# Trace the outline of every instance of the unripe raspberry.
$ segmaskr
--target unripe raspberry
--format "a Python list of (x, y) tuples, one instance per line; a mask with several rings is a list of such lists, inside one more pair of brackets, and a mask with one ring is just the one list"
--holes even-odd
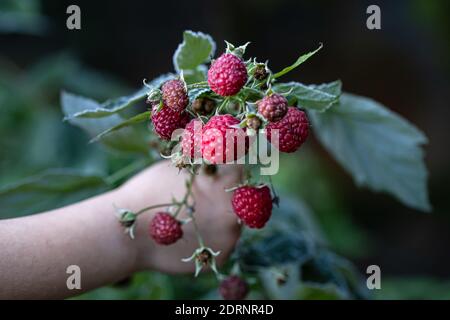
[(270, 218), (272, 211), (272, 200), (270, 190), (267, 186), (260, 187), (248, 186), (242, 186), (235, 190), (232, 197), (232, 206), (235, 213), (243, 222), (246, 225), (251, 228), (262, 228)]
[(174, 79), (165, 82), (162, 86), (161, 90), (162, 92), (162, 97), (164, 105), (172, 109), (177, 111), (181, 111), (185, 109), (189, 101), (185, 86), (182, 80)]
[(269, 123), (266, 127), (266, 134), (269, 142), (272, 138), (272, 130), (277, 129), (279, 130), (279, 141), (274, 141), (274, 145), (282, 152), (291, 153), (296, 151), (306, 140), (309, 132), (309, 122), (305, 112), (302, 111), (295, 107), (289, 107), (287, 113), (283, 119), (277, 122)]
[(222, 297), (226, 300), (244, 300), (247, 295), (249, 291), (249, 287), (246, 281), (235, 275), (233, 275), (228, 277), (220, 283), (219, 290)]
[(213, 62), (208, 72), (208, 83), (211, 89), (216, 93), (222, 96), (232, 96), (238, 93), (247, 81), (247, 70), (244, 62), (240, 58), (233, 54), (229, 53), (225, 53)]
[(178, 240), (183, 236), (183, 232), (180, 221), (176, 220), (173, 216), (168, 213), (164, 212), (158, 212), (153, 218), (150, 223), (149, 230), (150, 235), (156, 243), (163, 245), (169, 245), (174, 243)]
[(205, 116), (211, 114), (211, 113), (214, 109), (216, 105), (215, 101), (211, 99), (207, 98), (198, 98), (193, 101), (192, 106), (192, 110), (197, 114)]
[(207, 124), (203, 127), (202, 138), (202, 157), (211, 164), (221, 164), (237, 160), (246, 154), (248, 150), (248, 137), (246, 134), (244, 129), (237, 128), (240, 122), (238, 119), (228, 114), (224, 115), (218, 115), (211, 117)]
[(152, 112), (151, 120), (153, 123), (154, 129), (160, 138), (164, 140), (170, 140), (172, 135), (173, 131), (180, 128), (184, 128), (189, 121), (189, 114), (183, 111), (184, 112), (177, 111), (172, 109), (165, 106), (160, 110), (158, 112), (158, 105), (154, 105)]
[(265, 65), (258, 65), (255, 69), (253, 75), (253, 76), (255, 79), (260, 81), (266, 79), (268, 75), (268, 73)]
[(262, 123), (260, 119), (256, 116), (254, 116), (247, 119), (246, 124), (248, 128), (253, 128), (251, 129), (257, 130), (261, 127)]
[(286, 98), (281, 95), (277, 94), (273, 94), (263, 98), (262, 100), (258, 101), (257, 106), (258, 104), (258, 110), (261, 115), (270, 122), (275, 122), (281, 120), (286, 114), (288, 110), (288, 102)]

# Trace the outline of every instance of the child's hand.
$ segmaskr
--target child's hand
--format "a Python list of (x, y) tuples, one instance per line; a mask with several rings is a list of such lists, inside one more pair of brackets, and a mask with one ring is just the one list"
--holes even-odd
[[(236, 165), (224, 165), (218, 167), (217, 174), (209, 176), (202, 171), (195, 178), (192, 190), (195, 201), (195, 217), (206, 246), (222, 253), (217, 257), (218, 263), (223, 262), (232, 250), (240, 234), (240, 230), (236, 217), (231, 208), (231, 193), (224, 192), (225, 189), (235, 186), (239, 183), (241, 175), (241, 167)], [(135, 211), (148, 206), (157, 204), (170, 203), (173, 197), (178, 200), (182, 199), (186, 191), (185, 182), (189, 175), (183, 170), (181, 172), (168, 161), (162, 161), (152, 166), (131, 179), (117, 190), (115, 206)], [(194, 262), (181, 262), (182, 258), (189, 257), (198, 246), (192, 222), (183, 225), (184, 237), (174, 244), (166, 246), (156, 244), (149, 235), (149, 222), (156, 212), (165, 210), (165, 207), (152, 210), (139, 216), (135, 236), (135, 242), (137, 250), (136, 266), (138, 270), (149, 268), (171, 273), (186, 272), (192, 272), (194, 268)], [(181, 212), (178, 218), (186, 218), (185, 212)]]
[[(117, 189), (68, 206), (30, 216), (12, 219), (0, 220), (0, 243), (4, 244), (0, 254), (0, 299), (63, 298), (121, 280), (138, 270), (153, 269), (171, 273), (189, 272), (194, 271), (194, 263), (181, 262), (182, 258), (189, 257), (198, 246), (192, 222), (183, 225), (184, 237), (174, 244), (167, 246), (157, 245), (149, 235), (149, 222), (156, 210), (140, 215), (137, 221), (136, 239), (133, 240), (123, 233), (123, 229), (114, 213), (113, 205), (135, 211), (148, 206), (171, 202), (173, 196), (180, 201), (184, 196), (186, 173), (181, 173), (168, 162), (164, 161), (152, 166), (139, 174)], [(196, 211), (195, 216), (206, 245), (221, 253), (217, 259), (219, 263), (224, 261), (232, 250), (239, 236), (239, 228), (236, 217), (232, 211), (230, 201), (231, 194), (224, 192), (225, 188), (234, 187), (240, 180), (240, 167), (227, 165), (220, 168), (216, 176), (207, 176), (203, 173), (196, 177), (192, 188)], [(81, 272), (81, 290), (70, 290), (66, 282), (69, 276), (66, 270), (71, 265), (77, 266)], [(180, 218), (185, 217), (185, 213), (181, 212)]]

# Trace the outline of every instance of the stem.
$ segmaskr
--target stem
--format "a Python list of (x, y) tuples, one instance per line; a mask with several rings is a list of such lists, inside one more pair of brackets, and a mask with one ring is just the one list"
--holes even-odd
[(133, 162), (129, 165), (117, 171), (111, 175), (106, 178), (106, 182), (111, 185), (114, 185), (121, 180), (140, 169), (149, 163), (147, 159), (140, 159), (140, 160)]
[(187, 203), (188, 199), (192, 194), (192, 186), (195, 176), (194, 174), (191, 174), (189, 179), (188, 179), (186, 183), (187, 187), (187, 190), (181, 202), (179, 203), (181, 204), (177, 209), (177, 210), (174, 215), (174, 217), (178, 217), (177, 216), (180, 212), (183, 205), (187, 206)]
[(243, 89), (248, 89), (246, 90), (250, 91), (255, 94), (259, 96), (262, 96), (262, 93), (257, 89), (251, 87), (245, 86), (244, 85)]
[[(195, 179), (195, 174), (192, 173), (186, 183), (187, 186), (187, 190), (185, 195), (181, 203), (186, 206), (189, 204), (187, 203), (189, 198), (192, 194), (192, 189), (193, 183)], [(189, 211), (189, 215), (192, 221), (194, 227), (194, 231), (195, 233), (200, 247), (205, 247), (203, 239), (199, 231), (193, 212), (195, 211), (191, 210), (193, 211)], [(182, 206), (179, 206), (174, 216), (176, 217), (179, 213), (181, 210)]]
[(202, 81), (200, 82), (195, 83), (187, 85), (188, 89), (201, 88), (207, 88), (208, 86), (208, 82), (206, 81)]
[(228, 102), (229, 101), (229, 97), (226, 97), (223, 101), (219, 107), (218, 109), (217, 107), (216, 114), (220, 114), (220, 113), (224, 107)]
[(192, 222), (194, 226), (194, 230), (196, 234), (198, 242), (200, 247), (205, 247), (203, 239), (199, 231), (198, 226), (196, 222), (195, 218), (192, 214), (191, 216)]
[(136, 211), (136, 215), (139, 215), (147, 211), (157, 208), (164, 207), (176, 206), (180, 206), (183, 204), (179, 202), (173, 202), (175, 203), (170, 203), (154, 205), (146, 207), (142, 209), (137, 212)]
[(180, 202), (176, 202), (160, 204), (153, 205), (146, 207), (143, 208), (136, 212), (137, 216), (147, 211), (158, 208), (165, 207), (177, 206), (177, 210), (173, 216), (175, 219), (183, 207), (188, 205), (188, 199), (189, 197), (192, 193), (192, 185), (194, 178), (194, 177), (193, 173), (187, 182), (187, 191), (183, 198)]

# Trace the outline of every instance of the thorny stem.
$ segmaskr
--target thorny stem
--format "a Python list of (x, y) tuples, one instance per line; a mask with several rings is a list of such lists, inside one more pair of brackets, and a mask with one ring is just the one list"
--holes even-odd
[(255, 94), (259, 96), (262, 96), (261, 92), (257, 89), (252, 87), (244, 86), (243, 89), (248, 89), (246, 90), (250, 91)]
[(229, 97), (226, 97), (223, 101), (219, 107), (216, 112), (216, 114), (220, 114), (220, 113), (225, 106), (228, 102), (229, 101)]
[(198, 226), (196, 222), (195, 218), (193, 214), (193, 212), (191, 212), (190, 215), (190, 217), (192, 221), (198, 242), (200, 247), (205, 247), (203, 239), (199, 231)]
[(269, 176), (269, 181), (272, 193), (273, 194), (273, 198), (275, 202), (274, 202), (277, 206), (278, 208), (279, 202), (279, 198), (274, 187), (273, 180), (272, 182), (272, 178), (273, 177)]
[(188, 89), (201, 88), (207, 88), (208, 86), (208, 82), (206, 81), (203, 81), (199, 82), (191, 84), (188, 85)]
[(187, 191), (185, 195), (181, 201), (177, 202), (176, 201), (169, 203), (159, 204), (146, 207), (143, 208), (136, 212), (136, 215), (139, 215), (147, 211), (158, 208), (165, 207), (172, 207), (176, 206), (178, 208), (173, 216), (176, 217), (179, 213), (181, 210), (183, 206), (188, 206), (188, 200), (189, 198), (192, 194), (192, 185), (194, 178), (195, 174), (192, 174), (186, 183), (187, 187)]
[(171, 203), (161, 204), (149, 206), (142, 209), (137, 212), (136, 211), (136, 215), (139, 215), (147, 211), (158, 208), (163, 207), (178, 206), (179, 208), (182, 204), (182, 202), (173, 202)]
[(174, 215), (174, 217), (178, 217), (177, 216), (181, 210), (182, 206), (188, 206), (188, 200), (189, 198), (192, 194), (192, 187), (195, 176), (195, 174), (190, 174), (190, 176), (189, 178), (186, 182), (186, 186), (187, 190), (184, 196), (184, 197), (180, 203), (182, 205), (178, 206), (177, 210)]
[[(186, 182), (186, 186), (187, 190), (184, 197), (180, 203), (174, 215), (175, 218), (178, 215), (182, 208), (184, 206), (188, 207), (188, 201), (190, 196), (191, 198), (192, 194), (192, 189), (193, 183), (195, 179), (195, 174), (191, 173), (189, 178), (188, 178)], [(197, 239), (200, 247), (204, 247), (204, 242), (202, 237), (199, 231), (199, 229), (194, 216), (194, 208), (192, 205), (188, 211), (189, 217), (190, 217), (193, 224)]]

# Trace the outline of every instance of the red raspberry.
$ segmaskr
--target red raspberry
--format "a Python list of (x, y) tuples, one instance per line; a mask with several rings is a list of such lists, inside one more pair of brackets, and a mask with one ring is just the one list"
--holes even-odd
[(189, 121), (189, 117), (188, 113), (184, 112), (176, 111), (163, 105), (163, 108), (157, 112), (157, 104), (153, 108), (151, 119), (153, 123), (155, 131), (161, 139), (166, 140), (170, 140), (172, 135), (173, 131), (179, 128), (184, 128)]
[(222, 297), (226, 300), (244, 300), (247, 295), (249, 291), (249, 287), (246, 281), (237, 276), (233, 275), (228, 277), (220, 283), (219, 291)]
[(232, 206), (235, 213), (249, 228), (262, 228), (270, 218), (272, 211), (272, 200), (270, 190), (267, 186), (260, 187), (246, 186), (242, 186), (235, 190), (232, 197)]
[(226, 53), (213, 62), (208, 72), (208, 83), (212, 91), (222, 96), (232, 96), (238, 93), (247, 81), (247, 70), (243, 61), (235, 55), (230, 53)]
[(258, 104), (258, 110), (261, 115), (270, 122), (276, 122), (282, 119), (286, 114), (288, 110), (288, 102), (286, 98), (281, 95), (277, 94), (273, 94), (269, 96), (266, 96), (256, 104)]
[(177, 79), (173, 79), (165, 82), (162, 86), (161, 90), (162, 94), (163, 103), (170, 108), (177, 111), (181, 111), (185, 109), (189, 101), (183, 81)]
[(238, 159), (245, 155), (248, 150), (248, 138), (244, 130), (236, 127), (240, 122), (238, 119), (228, 114), (224, 115), (218, 115), (211, 117), (207, 124), (203, 127), (202, 136), (202, 157), (211, 164), (221, 164), (237, 160)]
[(181, 227), (181, 223), (168, 213), (164, 212), (158, 212), (153, 218), (150, 223), (149, 230), (150, 235), (156, 243), (163, 245), (169, 245), (174, 243), (183, 236), (183, 231)]
[(281, 152), (291, 153), (296, 151), (305, 141), (308, 135), (309, 129), (309, 122), (305, 112), (302, 111), (295, 107), (289, 107), (287, 113), (283, 119), (277, 122), (269, 123), (266, 127), (266, 134), (269, 141), (271, 141), (272, 131), (274, 129), (279, 129), (279, 141), (275, 141), (275, 145)]
[(192, 119), (186, 126), (181, 139), (181, 143), (182, 151), (184, 156), (193, 160), (198, 157), (201, 158), (202, 136), (202, 131), (203, 125), (201, 121), (197, 119)]

